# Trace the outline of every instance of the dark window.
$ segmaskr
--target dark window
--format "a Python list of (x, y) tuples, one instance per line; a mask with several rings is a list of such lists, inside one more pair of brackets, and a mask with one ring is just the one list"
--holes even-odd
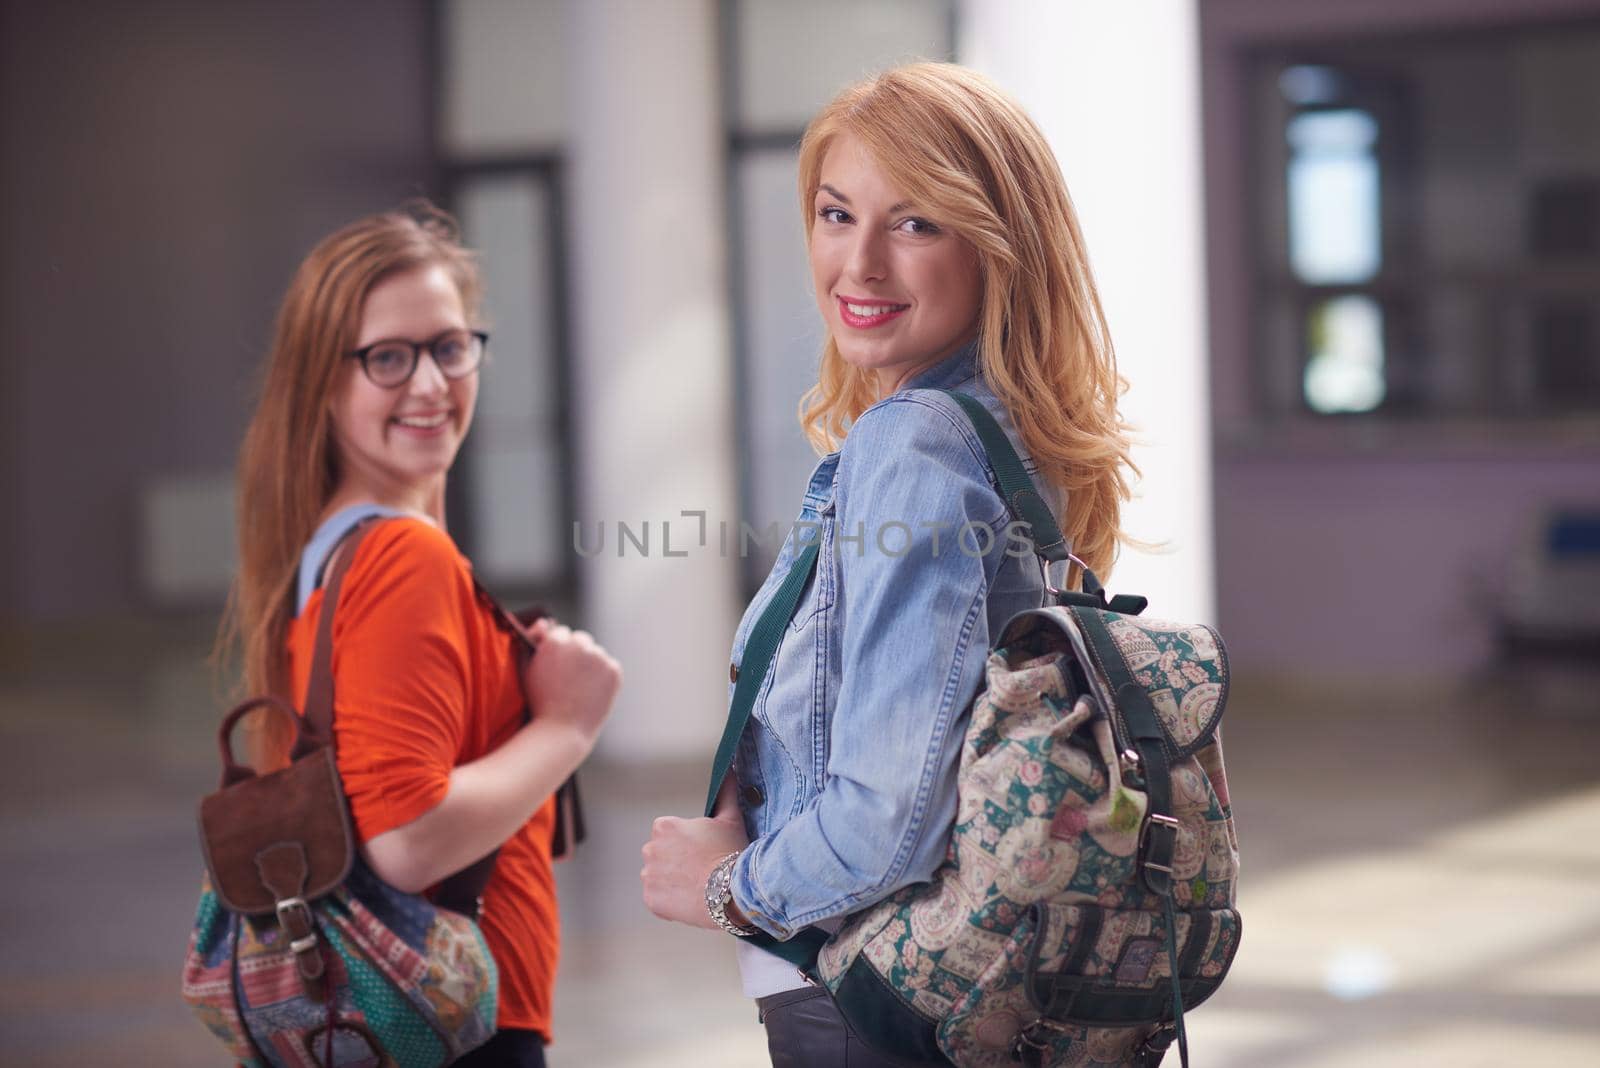
[(1600, 412), (1600, 123), (1593, 102), (1600, 99), (1600, 23), (1586, 22), (1475, 33), (1274, 47), (1255, 54), (1251, 89), (1256, 175), (1258, 400), (1266, 417), (1517, 418)]

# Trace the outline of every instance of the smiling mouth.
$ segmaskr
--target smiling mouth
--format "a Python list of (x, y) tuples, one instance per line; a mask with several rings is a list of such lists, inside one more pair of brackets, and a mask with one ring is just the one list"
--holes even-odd
[(398, 416), (393, 420), (400, 426), (412, 429), (423, 430), (435, 430), (444, 426), (449, 418), (449, 413), (444, 412), (426, 416)]
[(849, 326), (857, 328), (869, 328), (887, 323), (909, 309), (910, 305), (884, 302), (864, 302), (849, 300), (841, 297), (838, 301), (841, 319)]

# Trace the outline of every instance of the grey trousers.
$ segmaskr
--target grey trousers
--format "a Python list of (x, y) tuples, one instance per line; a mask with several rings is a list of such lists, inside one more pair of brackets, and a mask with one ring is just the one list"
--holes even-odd
[(769, 1052), (773, 1068), (918, 1068), (919, 1063), (887, 1058), (869, 1049), (858, 1040), (822, 987), (808, 986), (757, 999), (759, 1016), (767, 1031)]

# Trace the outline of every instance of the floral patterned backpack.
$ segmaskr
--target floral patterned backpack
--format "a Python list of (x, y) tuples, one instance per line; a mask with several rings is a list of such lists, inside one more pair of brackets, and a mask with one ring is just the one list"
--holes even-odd
[(865, 1042), (933, 1061), (943, 1056), (962, 1066), (1157, 1064), (1175, 1038), (1187, 1064), (1182, 1016), (1220, 986), (1239, 944), (1240, 918), (1234, 906), (1238, 855), (1216, 730), (1227, 687), (1225, 654), (1210, 628), (1140, 620), (1122, 613), (1076, 605), (1027, 611), (1009, 624), (988, 660), (986, 689), (977, 699), (962, 754), (958, 813), (946, 862), (934, 876), (853, 917), (821, 951), (818, 974)]
[[(1156, 1066), (1175, 1040), (1188, 1067), (1183, 1015), (1219, 988), (1237, 951), (1242, 926), (1234, 901), (1239, 856), (1217, 732), (1228, 690), (1228, 662), (1212, 628), (1141, 619), (1145, 598), (1107, 595), (1085, 567), (1082, 593), (1048, 589), (1055, 604), (1021, 613), (1005, 627), (987, 660), (986, 685), (975, 699), (961, 757), (957, 815), (946, 860), (930, 882), (916, 884), (853, 916), (830, 939), (811, 928), (786, 943), (757, 939), (825, 984), (858, 1038), (885, 1054), (966, 1068)], [(976, 400), (950, 391), (973, 421), (1014, 517), (1031, 525), (1045, 567), (1071, 559), (1056, 524), (998, 424)]]
[[(372, 523), (363, 520), (346, 537), (345, 550), (329, 568), (303, 717), (277, 697), (259, 697), (240, 704), (225, 717), (218, 734), (224, 769), (222, 787), (201, 801), (198, 821), (207, 873), (183, 971), (182, 995), (235, 1061), (250, 1068), (437, 1068), (489, 1040), (496, 1026), (499, 971), (475, 919), (496, 859), (495, 852), (443, 881), (429, 898), (400, 891), (379, 879), (360, 857), (335, 762), (333, 726), (332, 621), (344, 574)], [(254, 709), (277, 714), (291, 723), (297, 739), (289, 767), (262, 774), (235, 762), (231, 742), (234, 724)], [(569, 831), (559, 818), (555, 853), (582, 838), (574, 781), (569, 780), (557, 805), (579, 822)], [(506, 630), (516, 642), (521, 630), (507, 620)]]

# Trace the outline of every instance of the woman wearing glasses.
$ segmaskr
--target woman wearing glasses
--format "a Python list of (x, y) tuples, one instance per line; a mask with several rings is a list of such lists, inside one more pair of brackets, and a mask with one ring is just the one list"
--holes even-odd
[(772, 648), (751, 634), (769, 603), (783, 604), (787, 575), (809, 538), (821, 548), (759, 689), (713, 818), (658, 820), (644, 852), (644, 900), (660, 917), (736, 934), (745, 993), (757, 1000), (775, 1067), (899, 1064), (863, 1047), (825, 993), (765, 946), (814, 925), (833, 931), (845, 917), (931, 876), (944, 859), (956, 806), (956, 772), (970, 703), (982, 680), (988, 645), (1013, 613), (1040, 605), (1044, 586), (1037, 559), (1004, 532), (1013, 517), (971, 421), (947, 389), (977, 400), (1001, 423), (1080, 559), (1103, 576), (1115, 557), (1129, 465), (1128, 442), (1116, 405), (1121, 384), (1075, 215), (1052, 151), (1027, 114), (986, 79), (951, 64), (914, 64), (849, 87), (813, 120), (800, 146), (799, 186), (814, 292), (827, 333), (818, 382), (801, 405), (804, 430), (822, 458), (809, 482), (796, 528), (735, 634), (732, 661), (738, 669), (749, 648)]
[(334, 620), (335, 735), (338, 767), (365, 859), (378, 876), (402, 891), (419, 893), (499, 848), (479, 921), (500, 973), (497, 1035), (458, 1064), (538, 1066), (548, 1039), (558, 931), (551, 853), (553, 793), (591, 750), (621, 681), (618, 665), (586, 634), (541, 619), (528, 630), (539, 652), (520, 668), (502, 619), (476, 589), (470, 566), (448, 535), (444, 510), (446, 477), (472, 420), (487, 335), (474, 328), (482, 286), (472, 255), (459, 245), (449, 216), (421, 205), (357, 221), (322, 241), (299, 266), (280, 311), (259, 404), (245, 438), (238, 469), (240, 566), (225, 634), (241, 646), (249, 692), (286, 692), (304, 698), (321, 596), (319, 577), (346, 534), (364, 518), (384, 517), (360, 542), (348, 566)]

